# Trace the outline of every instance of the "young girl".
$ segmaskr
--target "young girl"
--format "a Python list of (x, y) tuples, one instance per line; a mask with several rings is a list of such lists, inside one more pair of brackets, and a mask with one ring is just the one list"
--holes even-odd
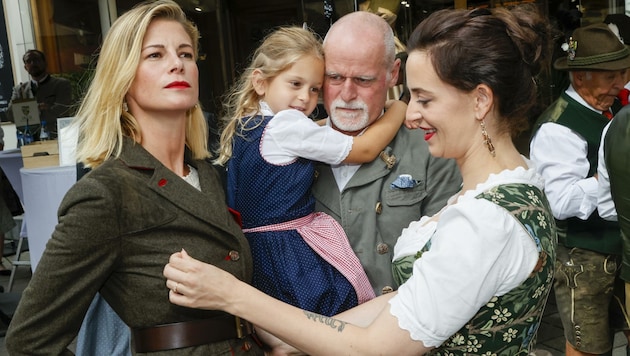
[(228, 95), (225, 107), (228, 113), (226, 127), (222, 134), (219, 164), (227, 164), (228, 205), (241, 214), (245, 234), (251, 246), (254, 265), (253, 285), (262, 291), (293, 305), (325, 315), (333, 315), (373, 298), (374, 292), (340, 225), (331, 216), (314, 212), (314, 201), (310, 189), (315, 174), (314, 160), (336, 165), (342, 162), (359, 163), (372, 161), (392, 139), (402, 124), (406, 105), (397, 102), (389, 114), (358, 137), (347, 136), (326, 125), (319, 125), (307, 117), (316, 107), (324, 76), (324, 59), (321, 44), (311, 31), (297, 27), (277, 28), (254, 53), (251, 64)]

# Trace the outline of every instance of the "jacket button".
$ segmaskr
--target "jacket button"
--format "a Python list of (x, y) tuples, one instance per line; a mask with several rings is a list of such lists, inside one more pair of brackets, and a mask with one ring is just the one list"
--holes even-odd
[(382, 211), (382, 204), (380, 201), (376, 203), (375, 209), (376, 213), (380, 215)]
[(377, 253), (382, 255), (388, 253), (389, 249), (388, 245), (385, 243), (379, 243), (376, 248), (377, 249)]
[(229, 252), (229, 256), (232, 261), (238, 261), (240, 258), (240, 256), (238, 252), (233, 250)]
[(382, 294), (386, 294), (390, 293), (394, 291), (392, 287), (390, 286), (386, 286), (382, 288)]

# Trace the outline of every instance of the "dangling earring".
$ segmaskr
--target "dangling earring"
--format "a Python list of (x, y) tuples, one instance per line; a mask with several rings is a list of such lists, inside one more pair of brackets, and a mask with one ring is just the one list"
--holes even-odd
[(495, 149), (488, 134), (486, 130), (485, 124), (483, 120), (481, 120), (480, 124), (481, 128), (481, 132), (483, 137), (484, 143), (487, 146), (492, 157), (495, 157), (496, 155)]
[(123, 101), (122, 105), (122, 109), (124, 112), (128, 112), (128, 105), (126, 101)]

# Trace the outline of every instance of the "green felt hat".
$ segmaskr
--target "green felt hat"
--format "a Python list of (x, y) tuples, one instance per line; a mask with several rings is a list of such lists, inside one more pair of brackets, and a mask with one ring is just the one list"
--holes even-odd
[(606, 23), (598, 23), (576, 29), (567, 43), (563, 46), (568, 56), (556, 60), (553, 67), (558, 70), (578, 71), (581, 70), (607, 70), (612, 71), (630, 68), (630, 51), (609, 28)]

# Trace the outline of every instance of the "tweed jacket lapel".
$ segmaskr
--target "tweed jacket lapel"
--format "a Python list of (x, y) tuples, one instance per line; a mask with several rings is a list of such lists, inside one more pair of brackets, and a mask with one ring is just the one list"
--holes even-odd
[(125, 147), (119, 159), (130, 168), (139, 172), (144, 172), (143, 176), (148, 177), (145, 184), (150, 190), (163, 197), (184, 211), (227, 232), (232, 233), (233, 229), (230, 225), (225, 208), (223, 190), (217, 174), (209, 163), (202, 161), (196, 161), (191, 158), (189, 150), (186, 148), (185, 162), (198, 170), (201, 192), (167, 168), (140, 145), (125, 137), (123, 144)]

